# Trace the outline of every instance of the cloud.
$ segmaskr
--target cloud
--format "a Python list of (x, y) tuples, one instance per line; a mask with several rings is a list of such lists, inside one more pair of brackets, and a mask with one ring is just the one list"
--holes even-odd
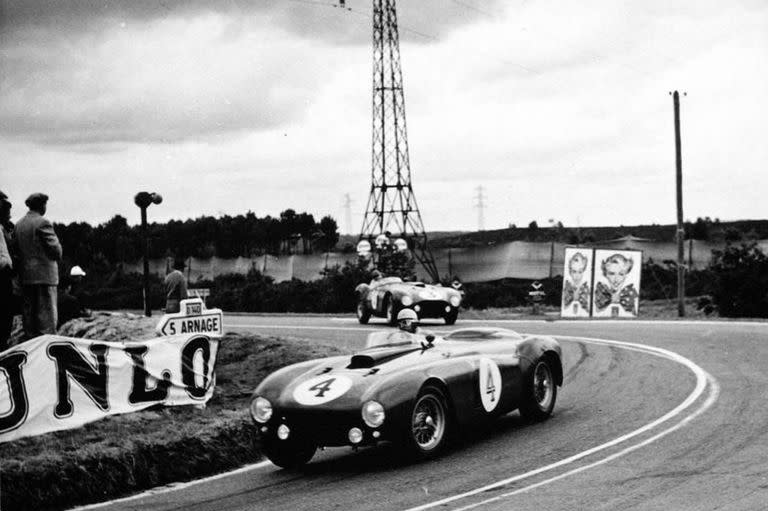
[[(78, 150), (103, 151), (102, 145), (120, 143), (175, 143), (180, 141), (242, 135), (288, 125), (302, 118), (325, 82), (344, 64), (343, 45), (370, 46), (371, 20), (369, 2), (346, 2), (352, 12), (332, 7), (333, 2), (290, 1), (183, 1), (169, 0), (109, 1), (74, 0), (69, 2), (34, 0), (22, 2), (6, 2), (3, 6), (4, 27), (7, 35), (0, 61), (4, 73), (0, 81), (0, 135), (45, 144), (70, 146)], [(469, 22), (482, 14), (459, 3), (447, 10), (444, 2), (405, 3), (401, 17), (430, 33), (438, 33)], [(429, 40), (401, 24), (402, 28), (422, 42)]]

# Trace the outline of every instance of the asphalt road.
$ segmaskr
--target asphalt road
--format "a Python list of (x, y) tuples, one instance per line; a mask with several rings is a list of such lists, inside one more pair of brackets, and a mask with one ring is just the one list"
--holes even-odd
[[(536, 322), (492, 322), (525, 333), (543, 333), (562, 337), (566, 375), (552, 419), (537, 425), (523, 425), (515, 412), (502, 418), (490, 430), (480, 431), (436, 461), (416, 463), (401, 460), (389, 444), (354, 452), (347, 448), (329, 449), (319, 453), (305, 469), (289, 471), (264, 462), (248, 470), (172, 490), (163, 489), (112, 504), (103, 509), (194, 510), (401, 510), (410, 509), (575, 510), (585, 509), (712, 510), (716, 509), (755, 510), (768, 508), (768, 375), (768, 323)], [(367, 333), (384, 325), (360, 326), (351, 318), (266, 316), (226, 316), (227, 330), (269, 333), (356, 348), (362, 346)], [(454, 328), (482, 323), (460, 320)], [(448, 328), (437, 323), (428, 327), (439, 332)], [(594, 338), (617, 341), (613, 343), (598, 342)]]

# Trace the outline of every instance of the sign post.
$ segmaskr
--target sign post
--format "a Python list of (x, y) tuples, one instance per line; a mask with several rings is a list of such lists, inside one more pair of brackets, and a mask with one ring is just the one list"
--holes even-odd
[(546, 292), (542, 290), (543, 284), (535, 280), (531, 285), (532, 290), (528, 294), (532, 303), (532, 314), (536, 315), (540, 314), (540, 307), (541, 303), (546, 295)]
[(156, 327), (156, 332), (160, 335), (165, 336), (198, 333), (205, 334), (211, 337), (223, 337), (223, 313), (221, 309), (206, 309), (205, 304), (202, 298), (191, 298), (180, 301), (180, 312), (163, 315)]

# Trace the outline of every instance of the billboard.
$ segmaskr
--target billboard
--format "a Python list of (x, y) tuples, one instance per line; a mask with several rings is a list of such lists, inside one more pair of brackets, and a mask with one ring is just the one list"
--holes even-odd
[(642, 264), (642, 252), (631, 250), (617, 250), (595, 249), (594, 256), (593, 317), (600, 318), (608, 317), (629, 318), (637, 317), (638, 313)]
[(561, 316), (567, 318), (590, 317), (592, 293), (593, 257), (593, 249), (569, 247), (565, 249), (561, 312)]
[(180, 335), (127, 343), (108, 342), (50, 335), (39, 336), (0, 353), (0, 443), (49, 432), (75, 428), (111, 415), (133, 412), (157, 405), (171, 405), (204, 404), (212, 397), (215, 385), (214, 367), (219, 342), (204, 335)]

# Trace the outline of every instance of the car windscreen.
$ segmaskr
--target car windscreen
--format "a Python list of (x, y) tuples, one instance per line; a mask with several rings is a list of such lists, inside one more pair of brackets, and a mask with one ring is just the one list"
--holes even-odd
[(422, 335), (413, 334), (399, 330), (395, 330), (393, 331), (379, 331), (370, 333), (366, 340), (366, 349), (368, 348), (382, 346), (395, 346), (420, 345), (426, 338)]

